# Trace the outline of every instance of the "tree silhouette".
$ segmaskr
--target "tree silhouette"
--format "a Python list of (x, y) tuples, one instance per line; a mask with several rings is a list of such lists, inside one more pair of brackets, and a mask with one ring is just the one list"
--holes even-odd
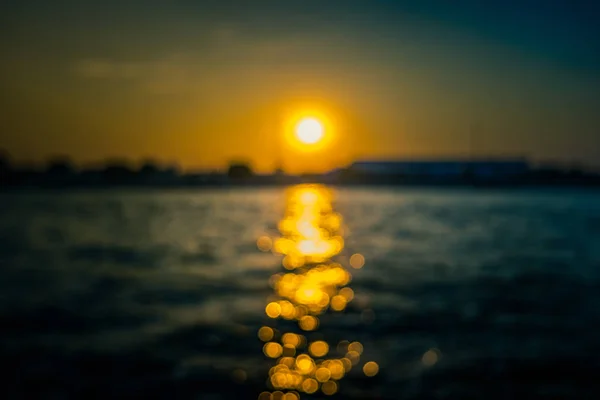
[(151, 175), (156, 174), (161, 171), (158, 162), (151, 160), (147, 159), (149, 160), (145, 160), (139, 171), (140, 174), (145, 175)]
[(253, 172), (250, 166), (246, 163), (232, 163), (229, 167), (227, 174), (229, 178), (238, 180), (243, 179), (247, 179), (253, 176)]
[(47, 164), (46, 173), (52, 176), (67, 175), (71, 174), (76, 170), (73, 163), (68, 156), (58, 156), (51, 159)]

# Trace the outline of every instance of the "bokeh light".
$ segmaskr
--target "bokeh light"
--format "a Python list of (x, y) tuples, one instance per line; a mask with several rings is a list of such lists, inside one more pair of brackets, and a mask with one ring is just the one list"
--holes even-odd
[(311, 343), (309, 347), (309, 351), (313, 357), (321, 357), (325, 356), (328, 352), (329, 350), (329, 346), (326, 342), (322, 341), (318, 341)]
[(348, 347), (349, 351), (358, 353), (359, 355), (362, 354), (363, 350), (363, 345), (359, 342), (352, 342)]
[(366, 363), (363, 367), (363, 371), (366, 376), (371, 377), (376, 376), (379, 371), (379, 365), (375, 362), (370, 361)]
[(351, 361), (352, 365), (356, 365), (359, 363), (360, 359), (360, 355), (358, 352), (354, 351), (349, 351), (346, 355), (345, 357)]
[(267, 236), (261, 236), (257, 241), (257, 246), (261, 251), (266, 252), (270, 251), (272, 247), (273, 243), (271, 238)]
[(343, 311), (346, 306), (347, 302), (347, 301), (345, 297), (340, 295), (337, 295), (332, 298), (331, 303), (331, 308), (336, 311)]
[(363, 255), (361, 254), (353, 254), (350, 258), (350, 264), (353, 268), (358, 269), (362, 268), (363, 267), (365, 263), (365, 259)]
[(271, 318), (276, 318), (280, 316), (281, 314), (281, 307), (278, 303), (274, 302), (272, 302), (267, 305), (265, 310), (267, 315)]
[(337, 392), (338, 388), (336, 382), (332, 381), (328, 381), (324, 383), (323, 384), (321, 389), (324, 394), (329, 395), (333, 395)]
[(351, 360), (345, 357), (340, 359), (344, 367), (344, 369), (346, 373), (350, 371), (351, 370), (353, 365)]
[(320, 382), (324, 382), (328, 381), (331, 377), (331, 371), (327, 368), (321, 367), (316, 370), (315, 375), (316, 379)]
[(346, 300), (346, 302), (349, 302), (353, 300), (354, 296), (354, 291), (349, 287), (345, 287), (340, 290), (339, 295), (344, 297)]
[(267, 342), (273, 339), (274, 333), (273, 329), (267, 326), (264, 326), (259, 329), (258, 334), (259, 339), (264, 342)]
[[(273, 274), (269, 280), (275, 296), (264, 308), (268, 318), (295, 321), (298, 332), (286, 331), (277, 333), (270, 327), (264, 326), (259, 329), (258, 336), (265, 343), (262, 350), (267, 357), (277, 359), (276, 364), (269, 371), (269, 384), (275, 392), (261, 392), (262, 399), (269, 395), (269, 399), (300, 399), (300, 392), (311, 394), (321, 391), (325, 395), (333, 395), (339, 391), (339, 381), (358, 364), (364, 349), (360, 342), (343, 340), (332, 347), (323, 339), (306, 342), (312, 331), (319, 329), (320, 315), (329, 312), (343, 312), (351, 301), (359, 301), (359, 308), (364, 308), (360, 301), (365, 296), (356, 298), (354, 291), (349, 287), (352, 277), (347, 268), (331, 259), (343, 251), (344, 243), (342, 236), (343, 221), (340, 215), (333, 211), (331, 192), (320, 185), (301, 185), (290, 189), (287, 194), (287, 207), (284, 217), (278, 225), (281, 236), (273, 240), (265, 236), (258, 239), (257, 244), (260, 249), (282, 255), (282, 264), (286, 271)], [(379, 370), (377, 363), (371, 361), (362, 366), (365, 376), (375, 376)], [(364, 264), (364, 256), (355, 253), (349, 260), (351, 268), (361, 268)], [(333, 355), (342, 357), (324, 359)]]
[(310, 394), (314, 393), (318, 390), (319, 386), (319, 385), (317, 381), (311, 378), (309, 378), (304, 381), (302, 385), (302, 390), (307, 393)]
[(303, 336), (293, 333), (285, 333), (282, 337), (282, 342), (286, 345), (290, 345), (295, 347), (299, 347), (304, 343), (305, 339)]
[(271, 358), (277, 358), (281, 356), (283, 351), (283, 347), (278, 343), (273, 342), (269, 342), (264, 345), (263, 350), (264, 354), (267, 356)]
[(283, 346), (283, 350), (282, 355), (285, 357), (294, 357), (296, 353), (296, 347), (290, 344), (286, 344)]
[(296, 360), (296, 365), (297, 369), (301, 374), (306, 375), (310, 374), (311, 373), (315, 370), (315, 364), (313, 359), (309, 356), (305, 354), (298, 356)]
[(439, 361), (440, 353), (438, 349), (431, 349), (429, 350), (423, 354), (422, 358), (422, 362), (425, 366), (430, 367), (434, 365)]
[(258, 400), (271, 400), (271, 393), (269, 392), (263, 392), (258, 396)]
[(319, 322), (317, 318), (313, 316), (305, 316), (300, 319), (299, 324), (300, 328), (305, 331), (312, 331), (317, 329), (319, 325)]
[(345, 369), (343, 364), (340, 360), (336, 359), (332, 359), (334, 360), (328, 360), (324, 362), (324, 365), (330, 370), (332, 378), (337, 380), (342, 379), (345, 374)]

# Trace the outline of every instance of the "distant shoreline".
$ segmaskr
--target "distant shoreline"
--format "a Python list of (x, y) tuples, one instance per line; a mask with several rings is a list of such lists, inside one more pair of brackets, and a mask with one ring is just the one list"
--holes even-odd
[(184, 184), (147, 185), (139, 184), (67, 185), (4, 185), (0, 187), (0, 193), (31, 192), (41, 191), (46, 192), (81, 191), (105, 191), (128, 190), (137, 191), (192, 190), (196, 191), (211, 190), (246, 189), (281, 188), (302, 184), (326, 185), (335, 188), (359, 188), (370, 189), (381, 188), (400, 189), (404, 188), (441, 189), (465, 189), (486, 190), (505, 189), (509, 190), (520, 189), (557, 189), (562, 190), (575, 189), (596, 190), (600, 189), (600, 183), (583, 184), (579, 183), (449, 183), (363, 183), (329, 182), (305, 180), (307, 181), (299, 181), (275, 183), (259, 183), (255, 184), (245, 183), (207, 184), (202, 185)]
[(248, 163), (232, 162), (226, 171), (199, 172), (181, 171), (175, 166), (165, 167), (149, 161), (139, 167), (133, 167), (124, 161), (107, 161), (106, 165), (93, 169), (80, 169), (67, 159), (55, 159), (43, 168), (30, 168), (14, 165), (0, 157), (0, 191), (11, 191), (25, 188), (43, 190), (67, 189), (104, 190), (128, 188), (137, 189), (203, 189), (271, 187), (279, 187), (307, 183), (323, 184), (342, 187), (393, 187), (472, 188), (591, 188), (600, 187), (600, 173), (579, 168), (560, 168), (556, 166), (533, 166), (525, 159), (516, 157), (499, 159), (413, 160), (369, 161), (357, 161), (345, 168), (337, 168), (324, 173), (286, 174), (281, 168), (271, 174), (256, 174)]

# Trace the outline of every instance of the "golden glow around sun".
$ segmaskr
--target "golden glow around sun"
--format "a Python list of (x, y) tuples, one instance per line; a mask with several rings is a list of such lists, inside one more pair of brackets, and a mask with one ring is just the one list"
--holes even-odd
[[(310, 105), (295, 104), (282, 112), (281, 117), (282, 148), (283, 156), (287, 158), (288, 164), (296, 163), (297, 165), (304, 164), (302, 168), (305, 172), (312, 169), (317, 165), (328, 164), (328, 159), (331, 155), (330, 150), (334, 148), (339, 137), (338, 122), (333, 112), (316, 104)], [(316, 154), (321, 156), (316, 158)]]
[(308, 117), (301, 120), (297, 125), (295, 130), (296, 136), (300, 142), (309, 145), (318, 143), (322, 139), (324, 134), (324, 130), (323, 126), (320, 121), (312, 117)]

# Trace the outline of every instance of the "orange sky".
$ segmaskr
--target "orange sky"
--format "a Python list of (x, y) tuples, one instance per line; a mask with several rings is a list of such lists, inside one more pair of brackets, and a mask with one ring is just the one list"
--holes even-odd
[[(535, 42), (524, 24), (514, 38), (481, 30), (497, 20), (475, 27), (457, 11), (455, 21), (429, 11), (406, 11), (390, 2), (374, 7), (352, 2), (343, 7), (340, 2), (284, 5), (277, 1), (262, 9), (239, 2), (237, 8), (210, 1), (201, 6), (190, 3), (143, 9), (109, 1), (104, 7), (75, 3), (66, 8), (40, 2), (36, 8), (15, 5), (3, 15), (7, 32), (0, 44), (4, 60), (0, 67), (0, 145), (17, 160), (41, 162), (54, 155), (67, 155), (80, 164), (116, 157), (139, 162), (145, 158), (177, 163), (186, 170), (224, 168), (231, 160), (249, 160), (257, 171), (272, 171), (283, 152), (285, 169), (290, 172), (321, 171), (344, 165), (357, 158), (523, 154), (538, 160), (553, 159), (597, 164), (600, 157), (600, 123), (597, 116), (599, 78), (582, 52), (560, 60), (553, 54), (588, 50), (564, 39), (562, 32), (545, 31), (545, 42)], [(291, 117), (310, 109), (327, 120), (328, 144), (314, 153), (300, 152), (284, 140)], [(543, 29), (574, 31), (559, 21)], [(551, 50), (542, 47), (555, 42)]]

